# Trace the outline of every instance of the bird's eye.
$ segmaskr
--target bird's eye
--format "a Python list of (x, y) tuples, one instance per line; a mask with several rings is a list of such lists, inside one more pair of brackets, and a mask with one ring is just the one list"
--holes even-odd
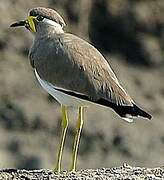
[(39, 15), (35, 18), (39, 21), (43, 21), (44, 17), (40, 15)]

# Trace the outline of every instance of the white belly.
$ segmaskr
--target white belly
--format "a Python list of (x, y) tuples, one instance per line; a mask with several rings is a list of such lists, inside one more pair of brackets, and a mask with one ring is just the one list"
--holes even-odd
[(76, 97), (71, 96), (64, 93), (55, 89), (55, 86), (54, 86), (50, 83), (40, 78), (39, 74), (37, 72), (35, 68), (35, 74), (39, 82), (44, 89), (51, 95), (61, 104), (66, 106), (77, 107), (83, 106), (87, 106), (92, 103), (88, 102), (90, 101), (83, 100)]

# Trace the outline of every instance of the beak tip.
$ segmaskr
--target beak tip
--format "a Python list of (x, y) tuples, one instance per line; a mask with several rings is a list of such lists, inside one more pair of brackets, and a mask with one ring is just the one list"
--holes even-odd
[(11, 24), (9, 27), (16, 27), (21, 26), (25, 26), (26, 22), (25, 20), (22, 20)]

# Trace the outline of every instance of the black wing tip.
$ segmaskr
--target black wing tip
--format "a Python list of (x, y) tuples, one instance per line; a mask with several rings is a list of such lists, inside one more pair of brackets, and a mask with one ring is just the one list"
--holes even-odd
[(152, 116), (151, 115), (140, 108), (135, 104), (133, 104), (134, 110), (138, 116), (140, 116), (148, 119), (149, 120), (153, 119), (152, 118)]
[(111, 108), (118, 114), (120, 115), (118, 116), (125, 117), (128, 115), (131, 115), (133, 117), (140, 117), (147, 118), (149, 120), (153, 119), (152, 118), (152, 116), (151, 115), (140, 108), (135, 104), (134, 103), (130, 106), (126, 105), (117, 105), (114, 103), (108, 101), (104, 99), (99, 99), (101, 100), (97, 101), (97, 103)]

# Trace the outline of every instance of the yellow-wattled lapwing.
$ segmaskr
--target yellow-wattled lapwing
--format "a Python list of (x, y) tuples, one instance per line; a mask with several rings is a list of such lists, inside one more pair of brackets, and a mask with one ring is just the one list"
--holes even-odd
[(11, 27), (24, 26), (34, 34), (34, 41), (29, 53), (29, 57), (31, 64), (34, 69), (35, 74), (41, 86), (61, 104), (62, 114), (62, 132), (57, 159), (56, 170), (60, 173), (62, 156), (68, 123), (68, 117), (67, 113), (69, 107), (78, 108), (78, 113), (76, 135), (75, 135), (72, 158), (71, 171), (76, 171), (77, 155), (81, 131), (83, 125), (84, 107), (94, 104), (105, 106), (112, 108), (120, 117), (129, 122), (132, 122), (134, 117), (140, 116), (146, 118), (151, 119), (151, 115), (150, 115), (138, 107), (130, 96), (125, 91), (118, 81), (110, 66), (106, 60), (97, 49), (87, 42), (72, 34), (64, 32), (63, 28), (65, 25), (63, 18), (53, 9), (41, 7), (31, 9), (27, 20), (23, 20), (12, 24)]

